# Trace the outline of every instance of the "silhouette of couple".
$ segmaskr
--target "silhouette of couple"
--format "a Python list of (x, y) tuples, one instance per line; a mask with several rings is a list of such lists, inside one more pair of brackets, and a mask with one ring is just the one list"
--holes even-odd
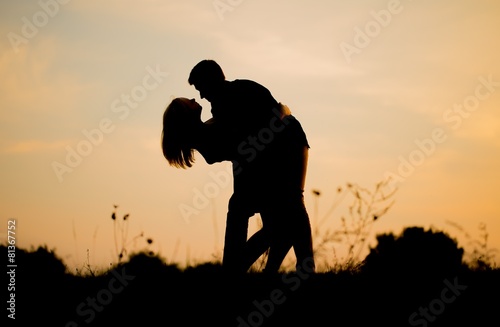
[[(232, 273), (245, 273), (260, 256), (269, 250), (264, 272), (277, 273), (287, 253), (293, 248), (296, 258), (296, 270), (303, 267), (309, 271), (315, 271), (311, 227), (303, 196), (308, 157), (309, 144), (300, 123), (291, 113), (287, 106), (277, 101), (268, 89), (256, 82), (245, 79), (227, 80), (220, 65), (212, 60), (201, 60), (191, 71), (187, 82), (199, 91), (201, 98), (210, 101), (212, 117), (205, 122), (201, 120), (202, 107), (193, 99), (178, 97), (171, 101), (163, 114), (162, 148), (163, 154), (170, 165), (179, 168), (190, 168), (194, 162), (194, 151), (200, 152), (208, 164), (231, 160), (233, 172), (233, 193), (228, 204), (222, 266)], [(260, 213), (263, 227), (248, 238), (248, 221), (255, 213)]]

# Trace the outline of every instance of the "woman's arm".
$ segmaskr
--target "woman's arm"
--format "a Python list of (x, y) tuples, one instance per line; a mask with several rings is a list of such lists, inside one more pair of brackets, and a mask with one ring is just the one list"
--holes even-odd
[(217, 162), (229, 161), (233, 160), (234, 155), (233, 154), (236, 148), (235, 144), (231, 144), (230, 138), (226, 137), (227, 133), (225, 133), (221, 125), (217, 123), (213, 117), (204, 122), (204, 129), (196, 149), (204, 158), (208, 164), (213, 164)]

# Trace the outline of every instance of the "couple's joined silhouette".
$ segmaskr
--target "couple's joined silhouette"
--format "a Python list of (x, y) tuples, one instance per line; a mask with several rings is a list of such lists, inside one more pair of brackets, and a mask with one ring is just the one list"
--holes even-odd
[[(231, 160), (233, 171), (233, 192), (228, 204), (222, 265), (230, 273), (245, 273), (257, 259), (269, 249), (264, 272), (276, 273), (292, 247), (296, 257), (296, 269), (306, 269), (310, 272), (315, 271), (311, 227), (303, 196), (308, 157), (309, 143), (300, 123), (291, 113), (287, 106), (276, 100), (268, 89), (256, 82), (246, 79), (227, 80), (222, 69), (216, 61), (207, 59), (196, 64), (191, 71), (187, 82), (198, 90), (201, 98), (210, 101), (212, 117), (204, 122), (201, 118), (202, 107), (193, 99), (179, 97), (172, 100), (164, 111), (161, 141), (163, 154), (170, 165), (179, 168), (187, 168), (193, 166), (195, 151), (199, 152), (208, 164)], [(258, 212), (262, 219), (262, 228), (248, 238), (248, 220)]]

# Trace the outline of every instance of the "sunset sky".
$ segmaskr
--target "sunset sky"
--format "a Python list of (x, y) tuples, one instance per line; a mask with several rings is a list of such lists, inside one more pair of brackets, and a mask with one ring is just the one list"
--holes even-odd
[[(150, 248), (172, 262), (182, 263), (209, 260), (222, 249), (227, 203), (232, 191), (229, 162), (209, 165), (198, 155), (194, 167), (186, 170), (169, 167), (161, 152), (160, 138), (164, 108), (176, 96), (195, 98), (203, 107), (202, 119), (210, 118), (210, 106), (186, 80), (192, 67), (202, 59), (215, 59), (223, 68), (227, 79), (248, 78), (265, 85), (278, 100), (288, 105), (305, 129), (311, 146), (305, 196), (313, 225), (327, 214), (337, 194), (337, 188), (352, 183), (372, 190), (376, 184), (391, 175), (387, 191), (397, 188), (393, 205), (385, 216), (375, 223), (371, 232), (399, 232), (408, 225), (445, 229), (470, 251), (468, 240), (450, 222), (463, 227), (473, 240), (480, 237), (479, 225), (484, 223), (489, 234), (488, 246), (500, 250), (500, 2), (496, 0), (463, 1), (397, 0), (384, 1), (214, 0), (159, 1), (24, 0), (3, 2), (0, 6), (0, 165), (0, 241), (6, 241), (8, 219), (16, 219), (16, 244), (23, 249), (46, 244), (73, 268), (85, 265), (104, 266), (116, 261), (112, 214), (115, 206), (118, 219), (129, 213), (128, 241), (142, 232), (154, 241)], [(322, 229), (338, 229), (351, 201), (347, 198), (327, 218)], [(130, 250), (144, 248), (144, 239), (128, 244)], [(315, 199), (312, 190), (322, 193)], [(250, 220), (253, 229), (257, 220)]]

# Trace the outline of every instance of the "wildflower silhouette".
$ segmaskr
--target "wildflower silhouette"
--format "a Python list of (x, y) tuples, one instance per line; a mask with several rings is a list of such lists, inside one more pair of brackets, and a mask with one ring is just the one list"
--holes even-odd
[[(340, 259), (334, 264), (337, 268), (354, 269), (362, 263), (361, 257), (361, 252), (367, 249), (367, 244), (371, 231), (372, 225), (388, 212), (394, 203), (393, 197), (398, 189), (389, 189), (390, 179), (386, 179), (375, 184), (374, 190), (369, 190), (354, 183), (347, 183), (345, 188), (339, 186), (332, 202), (331, 206), (321, 219), (315, 218), (315, 225), (313, 236), (315, 239), (315, 253), (321, 256), (325, 255), (329, 258), (330, 252), (329, 246), (334, 243), (340, 243), (347, 247), (347, 253), (345, 257)], [(341, 227), (337, 230), (325, 229), (322, 227), (337, 207), (345, 200), (347, 196), (351, 197), (352, 201), (348, 208), (348, 217), (340, 216)], [(319, 190), (313, 190), (313, 194), (317, 199), (321, 194)], [(327, 266), (331, 265), (326, 261)]]
[[(116, 210), (118, 207), (118, 205), (114, 205), (114, 211), (112, 212), (111, 219), (113, 220), (114, 226), (113, 230), (116, 255), (118, 259), (118, 263), (121, 263), (125, 256), (129, 255), (129, 252), (127, 248), (130, 244), (134, 242), (138, 239), (144, 237), (144, 233), (142, 232), (132, 238), (133, 239), (128, 240), (129, 220), (130, 214), (124, 214), (121, 220), (117, 218)], [(147, 238), (145, 242), (149, 245), (153, 243), (153, 238)], [(152, 254), (151, 250), (148, 254)]]

